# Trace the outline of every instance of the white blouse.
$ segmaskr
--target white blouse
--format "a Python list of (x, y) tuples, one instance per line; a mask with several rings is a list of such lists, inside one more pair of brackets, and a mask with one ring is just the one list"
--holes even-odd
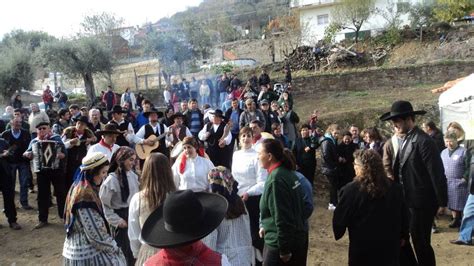
[(246, 214), (234, 219), (224, 219), (219, 226), (210, 234), (203, 239), (202, 240), (209, 248), (222, 254), (226, 255), (231, 265), (251, 265), (254, 261), (254, 249), (252, 245), (252, 240), (250, 230), (250, 223), (248, 214)]
[(251, 148), (246, 150), (242, 149), (234, 152), (232, 162), (232, 174), (235, 180), (239, 183), (238, 188), (238, 193), (240, 197), (246, 192), (251, 196), (257, 196), (262, 194), (264, 189), (264, 185), (268, 174), (266, 170), (260, 166), (257, 153), (255, 149)]
[(124, 220), (120, 216), (114, 213), (114, 209), (128, 208), (132, 197), (135, 194), (139, 191), (139, 187), (138, 176), (132, 171), (127, 171), (127, 178), (129, 186), (129, 196), (126, 202), (123, 202), (121, 196), (121, 189), (119, 181), (114, 173), (110, 173), (100, 187), (99, 196), (102, 203), (105, 217), (109, 224), (116, 227)]
[(208, 159), (200, 156), (196, 156), (195, 158), (187, 158), (185, 169), (183, 174), (179, 173), (179, 168), (182, 156), (173, 164), (172, 168), (174, 179), (176, 186), (179, 190), (192, 189), (194, 192), (207, 191), (209, 190), (208, 174), (210, 170), (214, 168), (214, 164)]

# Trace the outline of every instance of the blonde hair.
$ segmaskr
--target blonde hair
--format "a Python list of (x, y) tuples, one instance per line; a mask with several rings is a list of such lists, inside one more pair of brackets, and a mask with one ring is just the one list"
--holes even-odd
[(465, 132), (461, 125), (457, 122), (452, 122), (448, 124), (447, 130), (450, 131), (449, 128), (453, 128), (456, 129), (457, 140), (458, 142), (462, 142), (465, 138)]

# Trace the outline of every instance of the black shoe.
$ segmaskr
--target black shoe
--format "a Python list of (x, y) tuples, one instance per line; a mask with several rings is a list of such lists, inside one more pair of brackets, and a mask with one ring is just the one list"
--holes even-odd
[(461, 220), (460, 218), (456, 218), (447, 226), (450, 228), (459, 228), (461, 224)]
[(18, 223), (14, 222), (15, 223), (10, 223), (9, 227), (14, 230), (20, 230), (22, 228)]
[(465, 245), (472, 246), (472, 242), (466, 242), (462, 240), (456, 239), (458, 240), (451, 240), (450, 243), (452, 244), (461, 245)]
[(27, 205), (20, 207), (24, 210), (33, 210), (33, 206), (32, 208), (30, 205)]
[(34, 229), (40, 229), (47, 226), (48, 224), (48, 222), (40, 222), (36, 225), (35, 225)]

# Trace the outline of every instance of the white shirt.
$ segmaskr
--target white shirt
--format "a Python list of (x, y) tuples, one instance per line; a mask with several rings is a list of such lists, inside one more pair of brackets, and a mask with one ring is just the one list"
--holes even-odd
[[(129, 122), (128, 124), (126, 139), (130, 144), (135, 143), (140, 143), (141, 139), (136, 136), (133, 128), (132, 123)], [(119, 126), (124, 123), (125, 123), (125, 120), (118, 122), (114, 120), (111, 121), (114, 121)]]
[(192, 189), (194, 192), (207, 191), (209, 190), (208, 174), (210, 170), (214, 168), (214, 164), (208, 159), (200, 156), (196, 156), (195, 158), (187, 158), (185, 169), (183, 175), (179, 171), (179, 167), (181, 162), (182, 156), (180, 156), (173, 165), (172, 168), (174, 179), (176, 186), (179, 190)]
[(163, 93), (165, 103), (168, 104), (171, 100), (171, 94), (169, 90), (165, 90)]
[(141, 236), (141, 228), (139, 220), (140, 213), (140, 192), (133, 195), (130, 201), (129, 211), (128, 224), (128, 234), (130, 242), (130, 247), (134, 257), (136, 258), (138, 257), (138, 253), (142, 244), (145, 244)]
[[(206, 136), (207, 130), (207, 125), (205, 125), (202, 130), (198, 133), (198, 136), (201, 141), (206, 141), (208, 137)], [(229, 133), (224, 139), (225, 145), (229, 145), (231, 143), (232, 137), (232, 133), (231, 135), (229, 131)], [(220, 125), (212, 124), (212, 126), (215, 133)]]
[(113, 153), (119, 149), (121, 147), (116, 144), (113, 145), (112, 149), (111, 151), (108, 147), (104, 146), (99, 142), (99, 143), (93, 145), (89, 148), (86, 156), (87, 156), (94, 152), (99, 152), (103, 154), (108, 158), (108, 159), (110, 163)]
[[(169, 130), (167, 126), (163, 124), (164, 130), (164, 132), (161, 132), (160, 123), (156, 123), (156, 124), (154, 127), (151, 123), (147, 124), (150, 125), (152, 127), (153, 131), (156, 135), (160, 135), (165, 132), (168, 132)], [(139, 141), (135, 143), (139, 144), (142, 144), (144, 140), (145, 134), (145, 126), (147, 125), (145, 125), (141, 127), (135, 135), (139, 140)], [(171, 136), (166, 136), (166, 147), (169, 147), (172, 141), (172, 136), (170, 135)]]
[(242, 149), (234, 152), (232, 162), (232, 175), (237, 182), (239, 183), (238, 188), (238, 195), (241, 196), (246, 192), (251, 196), (255, 196), (263, 194), (264, 189), (264, 185), (268, 174), (266, 170), (260, 166), (258, 159), (257, 152), (252, 148), (246, 150)]
[(110, 173), (100, 187), (99, 196), (102, 203), (105, 217), (109, 224), (115, 227), (117, 227), (123, 220), (119, 215), (114, 212), (114, 209), (126, 208), (129, 207), (132, 196), (139, 191), (139, 187), (138, 176), (132, 171), (127, 171), (127, 178), (129, 186), (129, 191), (130, 193), (126, 202), (123, 202), (121, 196), (121, 189), (119, 181), (114, 173)]

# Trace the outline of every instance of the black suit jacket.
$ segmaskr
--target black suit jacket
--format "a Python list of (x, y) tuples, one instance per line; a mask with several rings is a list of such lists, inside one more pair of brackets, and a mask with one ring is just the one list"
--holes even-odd
[(437, 147), (432, 138), (417, 127), (408, 135), (402, 150), (398, 154), (397, 158), (394, 163), (395, 174), (400, 177), (403, 185), (406, 202), (408, 207), (413, 208), (421, 208), (441, 206), (447, 206), (447, 184), (442, 161)]

